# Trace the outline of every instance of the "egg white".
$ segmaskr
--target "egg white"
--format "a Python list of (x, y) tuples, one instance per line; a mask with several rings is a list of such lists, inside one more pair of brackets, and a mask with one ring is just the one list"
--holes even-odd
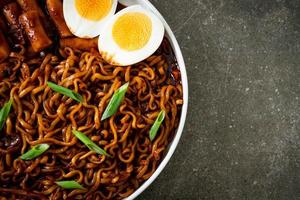
[[(155, 14), (150, 11), (146, 10), (139, 5), (135, 5), (126, 8), (122, 10), (108, 20), (103, 29), (101, 30), (98, 42), (99, 51), (104, 59), (109, 63), (114, 65), (125, 66), (134, 64), (139, 62), (147, 58), (153, 54), (159, 47), (163, 39), (164, 35), (164, 28), (163, 24), (160, 20)], [(131, 13), (132, 12), (139, 12), (147, 15), (150, 19), (152, 23), (152, 32), (149, 40), (146, 45), (142, 48), (137, 50), (132, 51), (128, 51), (120, 48), (113, 38), (112, 34), (112, 30), (115, 23), (118, 18), (123, 15), (127, 13)]]
[(111, 9), (107, 15), (103, 18), (98, 21), (94, 21), (83, 18), (78, 12), (75, 5), (75, 1), (73, 0), (64, 0), (63, 3), (63, 10), (64, 18), (68, 27), (73, 34), (78, 37), (83, 38), (93, 38), (99, 35), (105, 24), (114, 14), (116, 11), (118, 0), (113, 0), (112, 6)]

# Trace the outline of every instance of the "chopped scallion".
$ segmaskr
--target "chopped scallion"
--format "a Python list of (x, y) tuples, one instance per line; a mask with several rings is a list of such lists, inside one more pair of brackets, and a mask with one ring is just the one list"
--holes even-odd
[(35, 146), (30, 150), (21, 156), (21, 159), (24, 160), (31, 160), (39, 156), (49, 149), (50, 145), (46, 144), (39, 144)]
[(3, 107), (1, 108), (0, 113), (0, 131), (4, 126), (5, 122), (10, 112), (12, 104), (12, 100), (10, 100), (6, 103), (5, 103)]
[(47, 84), (50, 88), (56, 92), (57, 92), (71, 98), (76, 101), (80, 103), (83, 101), (83, 97), (79, 94), (67, 88), (63, 87), (51, 82), (47, 82)]
[(59, 181), (55, 182), (55, 183), (64, 189), (85, 189), (85, 188), (75, 181)]
[(111, 157), (108, 153), (97, 145), (89, 138), (83, 133), (79, 131), (75, 130), (73, 130), (72, 133), (83, 143), (92, 151), (96, 152), (96, 153), (110, 157)]
[(156, 136), (157, 133), (165, 117), (165, 112), (166, 111), (162, 110), (157, 117), (155, 121), (150, 130), (149, 135), (151, 141), (153, 141)]
[(129, 83), (127, 83), (125, 84), (115, 91), (107, 107), (102, 116), (101, 121), (102, 121), (110, 117), (116, 113), (125, 96), (126, 93), (129, 85)]

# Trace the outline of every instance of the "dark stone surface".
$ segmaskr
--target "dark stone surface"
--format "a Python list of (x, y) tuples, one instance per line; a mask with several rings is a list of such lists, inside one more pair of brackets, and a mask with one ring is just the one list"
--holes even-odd
[(182, 139), (172, 159), (160, 176), (138, 199), (148, 200), (207, 199), (227, 200), (225, 199), (248, 200), (300, 200), (300, 0), (294, 0), (152, 0), (155, 6), (159, 9), (171, 26), (176, 35), (184, 53), (188, 73), (190, 92), (188, 117)]

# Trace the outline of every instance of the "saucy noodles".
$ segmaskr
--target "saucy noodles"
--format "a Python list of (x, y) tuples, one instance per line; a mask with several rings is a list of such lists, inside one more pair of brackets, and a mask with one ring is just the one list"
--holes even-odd
[[(113, 199), (122, 199), (129, 196), (155, 172), (173, 138), (180, 119), (183, 94), (180, 73), (169, 42), (165, 39), (158, 50), (150, 57), (135, 65), (123, 67), (108, 65), (97, 51), (97, 38), (91, 39), (76, 38), (69, 31), (64, 21), (62, 13), (62, 2), (58, 0), (37, 1), (33, 0), (6, 0), (0, 2), (0, 8), (3, 12), (0, 18), (0, 108), (4, 107), (8, 102), (12, 102), (9, 114), (4, 120), (4, 125), (0, 132), (0, 199), (49, 199), (53, 200), (68, 199), (104, 200)], [(116, 113), (104, 120), (100, 120), (115, 92), (125, 83), (129, 84), (127, 91)], [(48, 86), (49, 82), (63, 87), (78, 94), (83, 98), (80, 102), (54, 91)], [(78, 131), (106, 153), (102, 155), (93, 151), (73, 134), (74, 130)], [(155, 136), (150, 141), (149, 132), (162, 110), (165, 115)], [(38, 155), (30, 155), (30, 159), (22, 159), (32, 149), (39, 150), (37, 145), (43, 146), (44, 150)], [(73, 181), (76, 187), (69, 189), (62, 187), (61, 181)]]
[[(121, 67), (107, 65), (96, 51), (86, 52), (77, 51), (70, 48), (60, 49), (58, 54), (48, 53), (41, 57), (27, 59), (25, 50), (22, 46), (18, 46), (18, 52), (12, 52), (7, 60), (1, 64), (0, 99), (1, 106), (12, 97), (13, 107), (4, 127), (0, 132), (0, 195), (7, 198), (50, 199), (121, 199), (130, 195), (146, 180), (153, 174), (162, 158), (179, 122), (180, 109), (182, 104), (182, 87), (180, 83), (178, 70), (168, 62), (167, 51), (169, 43), (165, 42), (157, 53), (146, 60), (133, 66)], [(126, 82), (130, 82), (126, 96), (117, 113), (105, 121), (99, 121), (114, 91)], [(108, 152), (112, 157), (103, 156), (91, 151), (79, 141), (71, 132), (74, 128), (86, 134), (89, 138)], [(83, 103), (79, 103), (53, 91), (47, 86), (46, 81), (51, 81), (77, 92), (83, 96)], [(20, 160), (20, 156), (33, 146), (41, 143), (46, 143), (51, 145), (50, 149), (35, 159), (28, 161)], [(148, 135), (150, 128), (161, 109), (165, 110), (167, 114), (155, 140), (151, 142)], [(67, 179), (75, 180), (87, 189), (63, 190), (54, 181)]]

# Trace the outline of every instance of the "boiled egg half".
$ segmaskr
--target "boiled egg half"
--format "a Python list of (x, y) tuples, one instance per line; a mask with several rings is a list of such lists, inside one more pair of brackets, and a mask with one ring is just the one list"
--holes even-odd
[(115, 13), (117, 6), (118, 0), (63, 0), (63, 12), (66, 23), (71, 32), (76, 36), (82, 38), (92, 38), (98, 36), (104, 25)]
[(160, 19), (153, 13), (145, 9), (138, 5), (134, 5), (126, 8), (122, 10), (110, 18), (101, 30), (98, 42), (98, 47), (101, 54), (104, 60), (113, 65), (125, 66), (134, 64), (139, 62), (145, 59), (153, 54), (159, 47), (163, 39), (164, 35), (164, 27)]

